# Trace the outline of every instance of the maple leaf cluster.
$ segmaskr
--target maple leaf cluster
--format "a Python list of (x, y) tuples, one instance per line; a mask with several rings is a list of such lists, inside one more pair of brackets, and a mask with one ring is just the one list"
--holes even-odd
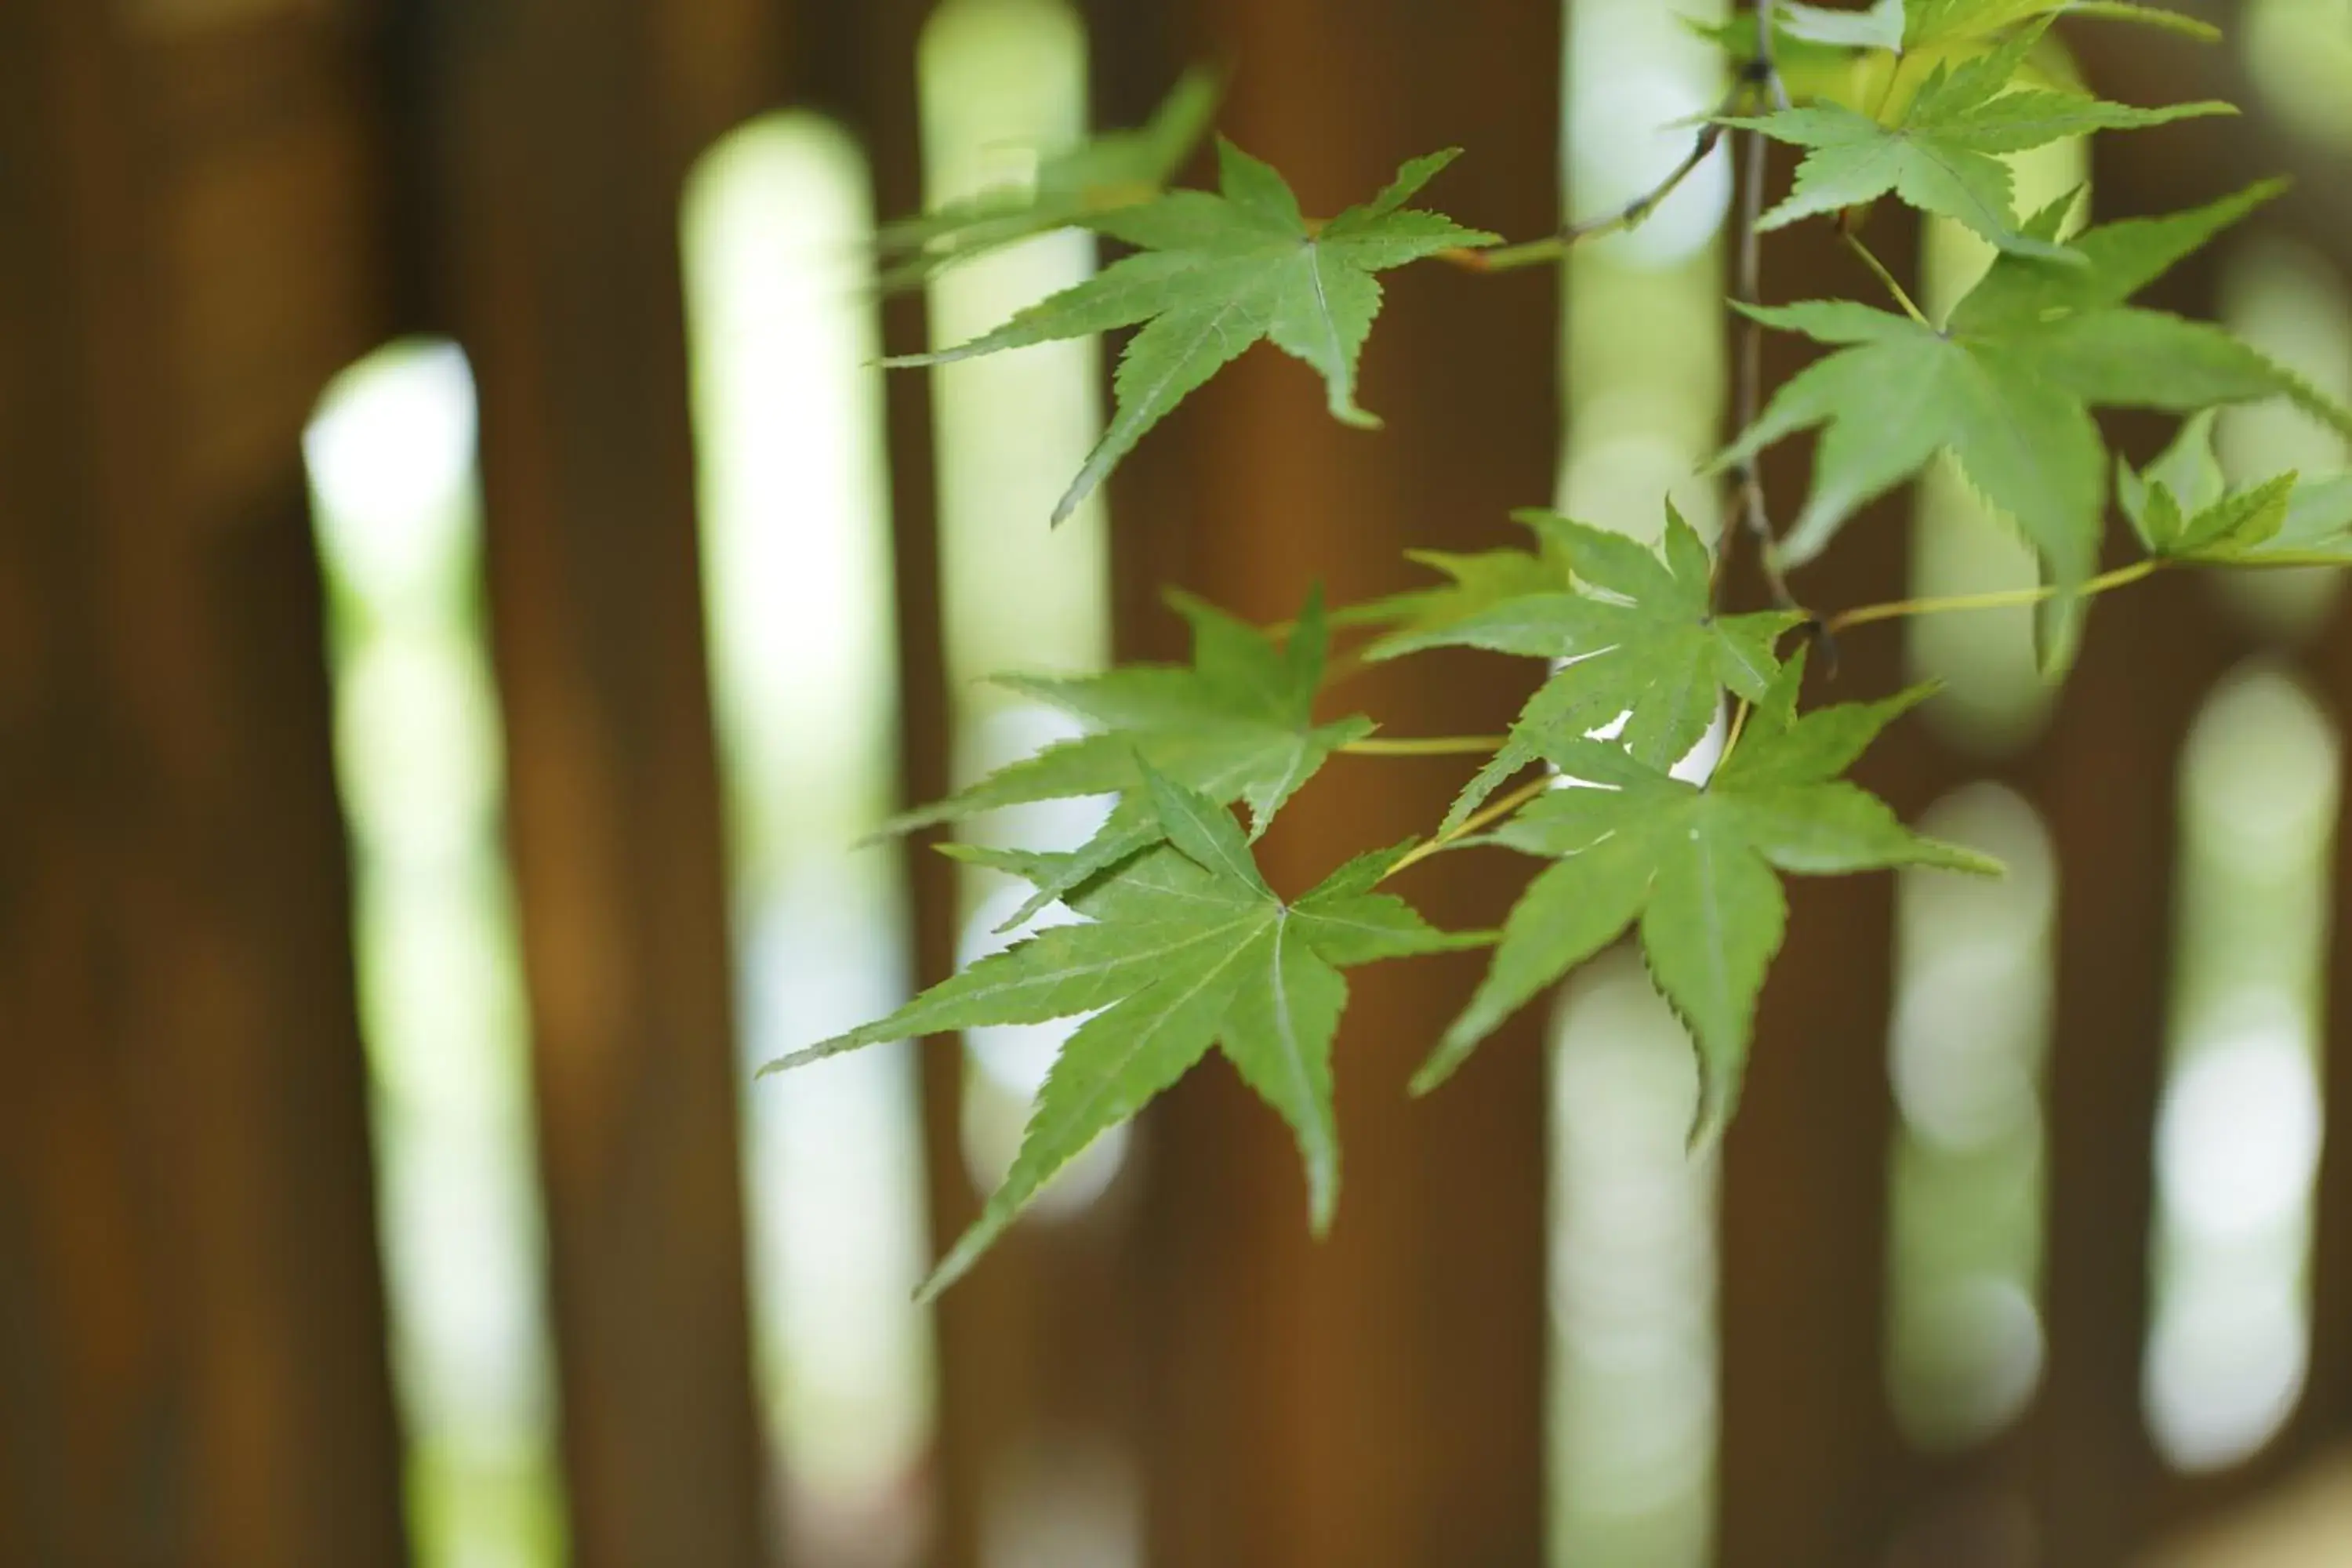
[[(1543, 510), (1518, 512), (1527, 548), (1412, 554), (1437, 581), (1329, 614), (1314, 596), (1287, 627), (1263, 631), (1190, 597), (1171, 595), (1193, 633), (1191, 663), (1002, 679), (1011, 689), (1074, 716), (1086, 730), (888, 825), (906, 833), (1040, 799), (1108, 797), (1104, 825), (1078, 848), (1053, 853), (948, 843), (949, 853), (1030, 884), (1015, 939), (879, 1020), (771, 1064), (784, 1068), (882, 1042), (991, 1026), (1073, 1020), (1010, 1173), (924, 1289), (960, 1278), (1060, 1167), (1212, 1053), (1221, 1054), (1296, 1135), (1315, 1230), (1329, 1225), (1339, 1192), (1333, 1054), (1352, 966), (1459, 948), (1493, 947), (1487, 972), (1413, 1082), (1426, 1092), (1570, 969), (1631, 933), (1658, 989), (1687, 1025), (1700, 1063), (1694, 1146), (1719, 1137), (1738, 1101), (1759, 997), (1789, 916), (1783, 879), (1904, 867), (1990, 874), (1982, 857), (1915, 834), (1847, 775), (1868, 744), (1928, 691), (1803, 709), (1809, 635), (1841, 623), (1784, 602), (1740, 613), (1725, 605), (1718, 548), (1669, 510), (1658, 545)], [(1764, 18), (1775, 58), (1759, 63), (1754, 14), (1714, 30), (1742, 84), (1681, 173), (1726, 132), (1802, 148), (1790, 192), (1756, 226), (1834, 221), (1858, 251), (1874, 205), (1887, 201), (1964, 226), (1997, 247), (1990, 269), (1942, 321), (1929, 320), (1875, 260), (1892, 308), (1838, 299), (1739, 306), (1759, 327), (1802, 334), (1828, 351), (1780, 387), (1717, 458), (1716, 471), (1744, 475), (1765, 448), (1816, 430), (1810, 488), (1785, 531), (1764, 540), (1776, 591), (1868, 504), (1945, 455), (2041, 558), (2044, 668), (2063, 675), (2093, 595), (2165, 568), (2352, 565), (2352, 476), (2227, 476), (2211, 446), (2215, 409), (2278, 397), (2352, 436), (2352, 413), (2220, 328), (2132, 302), (2165, 272), (2277, 194), (2265, 184), (2183, 213), (2081, 226), (2080, 195), (2019, 215), (2006, 157), (2057, 141), (2229, 112), (2225, 105), (2122, 106), (2077, 89), (2049, 32), (2060, 16), (2143, 23), (2210, 37), (2204, 23), (2123, 0), (1880, 0), (1860, 10), (1781, 3)], [(1210, 121), (1214, 86), (1191, 78), (1149, 125), (1042, 159), (1034, 181), (894, 226), (883, 238), (904, 282), (1038, 231), (1076, 224), (1131, 252), (972, 342), (899, 363), (919, 365), (1128, 328), (1108, 426), (1053, 514), (1064, 518), (1175, 405), (1261, 341), (1314, 369), (1336, 419), (1375, 426), (1356, 399), (1357, 367), (1382, 300), (1378, 273), (1438, 255), (1488, 268), (1555, 258), (1589, 228), (1491, 252), (1496, 237), (1408, 205), (1455, 154), (1414, 158), (1371, 200), (1316, 222), (1273, 168), (1221, 141), (1216, 192), (1167, 188)], [(1384, 750), (1484, 756), (1429, 838), (1358, 857), (1294, 899), (1268, 886), (1252, 843), (1335, 753)], [(1335, 629), (1360, 638), (1354, 661), (1458, 647), (1545, 662), (1549, 674), (1504, 736), (1388, 741), (1362, 713), (1324, 716)], [(1441, 853), (1507, 849), (1542, 862), (1499, 932), (1442, 932), (1383, 885)], [(2109, 455), (2094, 412), (2112, 407), (2182, 415), (2178, 439), (2143, 469)], [(2100, 577), (2114, 511), (2143, 553)], [(1924, 608), (1890, 605), (1843, 617), (1863, 623)], [(1615, 226), (1639, 221), (1668, 186), (1627, 208)]]

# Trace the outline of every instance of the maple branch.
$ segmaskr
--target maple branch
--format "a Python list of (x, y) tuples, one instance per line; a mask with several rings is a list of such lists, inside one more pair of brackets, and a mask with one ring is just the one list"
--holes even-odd
[(1770, 100), (1773, 108), (1785, 110), (1793, 106), (1785, 82), (1778, 68), (1774, 34), (1776, 16), (1776, 0), (1755, 0), (1756, 54), (1747, 71)]
[[(1547, 238), (1486, 250), (1454, 249), (1437, 253), (1444, 259), (1474, 271), (1507, 271), (1558, 260), (1580, 241), (1640, 226), (1673, 195), (1720, 144), (1727, 128), (1720, 121), (1742, 109), (1751, 89), (1760, 79), (1751, 67), (1707, 115), (1685, 154), (1660, 182), (1611, 213), (1568, 224)], [(1776, 71), (1768, 78), (1777, 85)]]
[[(1917, 598), (1868, 605), (1843, 612), (1824, 622), (1824, 628), (1832, 635), (1860, 626), (1928, 615), (2031, 606), (2055, 597), (2058, 590), (2051, 585), (2041, 586), (1964, 595)], [(2088, 580), (2077, 592), (2084, 599), (2141, 581), (2172, 563), (2166, 557), (2150, 556)]]
[(1714, 764), (1715, 770), (1720, 770), (1736, 751), (1753, 710), (1753, 703), (1742, 697), (1738, 703), (1728, 728), (1725, 743)]
[[(1769, 141), (1760, 131), (1746, 132), (1738, 223), (1738, 258), (1734, 299), (1740, 304), (1761, 305), (1761, 222), (1768, 170)], [(1735, 469), (1739, 500), (1740, 526), (1756, 542), (1759, 568), (1777, 605), (1786, 610), (1801, 608), (1785, 581), (1756, 455), (1741, 458)], [(1740, 327), (1734, 408), (1734, 427), (1743, 432), (1753, 426), (1762, 409), (1763, 324), (1748, 314)], [(1786, 107), (1787, 92), (1777, 68), (1773, 42), (1773, 0), (1756, 0), (1753, 9), (1757, 33), (1755, 57), (1743, 69), (1741, 88), (1767, 94), (1778, 106)], [(1719, 539), (1717, 569), (1718, 576), (1739, 531), (1727, 526)]]
[(1349, 742), (1339, 748), (1342, 753), (1370, 756), (1410, 757), (1418, 756), (1488, 755), (1499, 751), (1507, 740), (1503, 736), (1458, 736), (1451, 737), (1381, 739), (1377, 737)]
[(1552, 786), (1554, 775), (1549, 773), (1496, 799), (1468, 816), (1453, 830), (1442, 832), (1412, 847), (1382, 876), (1382, 881), (1444, 849), (1470, 835), (1507, 816), (1535, 799)]
[(1916, 324), (1933, 329), (1932, 324), (1906, 289), (1855, 231), (1841, 227), (1841, 237), (1874, 274), (1908, 317)]

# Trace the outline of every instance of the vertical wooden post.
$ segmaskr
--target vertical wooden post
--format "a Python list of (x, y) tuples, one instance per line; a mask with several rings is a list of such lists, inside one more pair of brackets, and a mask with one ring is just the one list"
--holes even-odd
[[(2315, 1231), (2311, 1321), (2313, 1339), (2310, 1381), (2298, 1423), (2305, 1453), (2352, 1436), (2352, 790), (2336, 823), (2329, 905), (2331, 921), (2321, 1076), (2325, 1119)], [(2337, 725), (2352, 729), (2352, 628), (2339, 610), (2336, 625), (2315, 669)]]
[[(1543, 1020), (1533, 1011), (1436, 1097), (1408, 1102), (1402, 1085), (1475, 982), (1477, 959), (1364, 970), (1338, 1047), (1347, 1188), (1335, 1234), (1319, 1247), (1307, 1237), (1297, 1160), (1279, 1125), (1221, 1065), (1204, 1067), (1150, 1115), (1141, 1263), (1148, 1330), (1145, 1458), (1152, 1560), (1170, 1568), (1308, 1563), (1532, 1563), (1542, 1558), (1545, 1294)], [(1264, 349), (1248, 355), (1143, 445), (1114, 487), (1127, 652), (1173, 653), (1171, 620), (1150, 604), (1155, 584), (1171, 580), (1265, 622), (1290, 616), (1312, 580), (1343, 603), (1408, 581), (1400, 549), (1501, 541), (1509, 507), (1549, 500), (1559, 444), (1557, 280), (1543, 273), (1483, 279), (1430, 265), (1390, 276), (1388, 305), (1365, 356), (1363, 401), (1389, 422), (1377, 436), (1333, 425), (1309, 373)], [(1404, 158), (1456, 143), (1470, 150), (1426, 199), (1465, 221), (1528, 237), (1557, 224), (1559, 7), (1515, 4), (1328, 5), (1204, 0), (1174, 26), (1149, 8), (1099, 7), (1108, 121), (1131, 124), (1184, 62), (1164, 57), (1168, 40), (1235, 68), (1223, 129), (1290, 177), (1308, 211), (1329, 214), (1378, 190)], [(1461, 768), (1341, 758), (1276, 827), (1265, 847), (1275, 885), (1298, 890), (1351, 853), (1428, 830), (1462, 781)], [(1524, 694), (1527, 669), (1469, 655), (1385, 669), (1332, 694), (1333, 711), (1367, 705), (1402, 734), (1500, 726)], [(1473, 927), (1498, 920), (1520, 868), (1465, 855), (1402, 888), (1441, 922)]]
[(530, 994), (572, 1547), (583, 1564), (751, 1564), (763, 1556), (761, 1447), (751, 1392), (738, 1140), (738, 1078), (720, 815), (702, 620), (678, 241), (680, 183), (694, 155), (717, 133), (768, 104), (777, 60), (765, 7), (742, 0), (512, 0), (435, 8), (421, 101), (441, 106), (435, 155), (440, 297), (478, 375), (495, 658), (508, 726), (512, 844)]
[(0, 14), (0, 1558), (35, 1563), (144, 1562), (395, 1564), (405, 1557), (351, 952), (346, 858), (332, 776), (320, 584), (304, 506), (299, 435), (320, 387), (385, 331), (373, 107), (345, 27), (309, 8), (240, 6), (228, 15), (47, 0)]
[[(1725, 1568), (1871, 1563), (1886, 1530), (1888, 1468), (1895, 1448), (1882, 1373), (1887, 1163), (1892, 1124), (1884, 1064), (1892, 980), (1892, 880), (1880, 877), (1790, 880), (1789, 933), (1762, 996), (1742, 1106), (1723, 1148), (1720, 1314), (1723, 1392), (1718, 1557)], [(1823, 610), (1902, 596), (1906, 554), (1907, 492), (1869, 508), (1848, 524), (1835, 549), (1792, 582), (1796, 594)], [(1824, 230), (1776, 235), (1764, 254), (1764, 294), (1771, 302), (1870, 288), (1870, 279)], [(1809, 701), (1880, 698), (1902, 684), (1901, 633), (1871, 627), (1840, 643), (1834, 666), (1816, 648)], [(1786, 522), (1805, 496), (1811, 456), (1800, 443), (1768, 452), (1763, 469), (1773, 517)], [(1914, 731), (1890, 737), (1861, 770), (1864, 784), (1897, 793), (1917, 768), (1920, 736)], [(1888, 211), (1870, 239), (1893, 268), (1908, 272), (1916, 251), (1906, 213)], [(1778, 385), (1820, 352), (1791, 333), (1766, 338), (1766, 390)]]

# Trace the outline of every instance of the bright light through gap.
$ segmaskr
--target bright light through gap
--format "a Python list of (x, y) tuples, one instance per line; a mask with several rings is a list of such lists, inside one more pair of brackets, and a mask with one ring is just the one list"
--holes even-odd
[[(890, 849), (852, 847), (888, 815), (897, 793), (897, 687), (887, 490), (868, 246), (873, 225), (864, 159), (841, 128), (808, 113), (784, 113), (741, 127), (708, 153), (692, 177), (682, 211), (710, 657), (728, 809), (744, 1068), (892, 1009), (908, 984), (898, 858)], [(762, 1399), (780, 1442), (794, 1560), (852, 1568), (892, 1568), (921, 1559), (921, 1466), (932, 1419), (929, 1323), (908, 1300), (928, 1259), (919, 1110), (911, 1046), (866, 1050), (751, 1087), (747, 1096), (746, 1175), (752, 1220), (755, 1318)]]
[(551, 1376), (518, 936), (501, 842), (503, 744), (478, 609), (481, 569), (474, 389), (467, 363), (455, 345), (434, 342), (388, 347), (338, 378), (304, 439), (330, 598), (338, 772), (352, 837), (361, 1002), (370, 1064), (394, 1373), (409, 1445), (407, 1500), (417, 1554), (425, 1568), (528, 1568), (562, 1560), (564, 1529), (552, 1428)]

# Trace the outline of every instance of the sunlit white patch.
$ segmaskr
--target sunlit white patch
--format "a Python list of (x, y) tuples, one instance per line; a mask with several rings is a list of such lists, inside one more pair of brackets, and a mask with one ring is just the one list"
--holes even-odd
[(386, 351), (330, 388), (304, 437), (304, 453), (316, 495), (322, 543), (353, 578), (366, 583), (372, 595), (404, 596), (427, 588), (468, 546), (477, 416), (473, 380), (464, 353), (451, 342), (405, 344)]
[(2267, 1020), (2251, 1020), (2244, 1033), (2196, 1051), (2168, 1088), (2158, 1126), (2158, 1173), (2162, 1200), (2184, 1231), (2200, 1241), (2220, 1241), (2279, 1226), (2309, 1202), (2320, 1154), (2321, 1109), (2311, 1049), (2291, 1011), (2274, 1005)]
[(438, 1566), (554, 1560), (562, 1489), (555, 1473), (539, 1197), (533, 1170), (518, 950), (497, 832), (502, 748), (478, 610), (480, 573), (473, 381), (462, 353), (445, 342), (391, 345), (345, 372), (330, 386), (304, 438), (322, 565), (334, 594), (330, 626), (338, 779), (352, 832), (355, 950), (371, 1084), (394, 1372), (408, 1440), (410, 1521), (420, 1560)]
[[(1613, 212), (1662, 182), (1692, 150), (1699, 120), (1715, 108), (1715, 98), (1686, 73), (1662, 67), (1635, 67), (1581, 83), (1570, 111), (1571, 185), (1580, 205), (1579, 220)], [(1732, 187), (1732, 170), (1725, 147), (1719, 146), (1635, 228), (1595, 241), (1595, 250), (1633, 268), (1664, 268), (1692, 256), (1713, 238), (1724, 223)]]
[(2291, 1415), (2307, 1373), (2309, 1323), (2291, 1271), (2276, 1268), (2277, 1259), (2256, 1259), (2249, 1270), (2203, 1270), (2183, 1284), (2177, 1300), (2158, 1320), (2147, 1362), (2145, 1400), (2157, 1447), (2173, 1465), (2188, 1469), (2214, 1469), (2234, 1463), (2255, 1453)]
[[(744, 1069), (887, 1012), (905, 998), (908, 979), (898, 868), (889, 851), (850, 847), (887, 813), (897, 787), (897, 666), (877, 323), (865, 249), (872, 224), (863, 155), (843, 128), (808, 112), (765, 115), (722, 138), (695, 166), (681, 207), (708, 637), (729, 823)], [(908, 1298), (929, 1257), (914, 1047), (893, 1043), (760, 1081), (747, 1092), (743, 1157), (751, 1238), (753, 1321), (761, 1392), (782, 1463), (793, 1558), (817, 1560), (835, 1538), (857, 1540), (866, 1564), (912, 1562), (920, 1545), (896, 1542), (931, 1415), (928, 1321)]]
[(768, 115), (724, 137), (696, 166), (682, 205), (706, 605), (716, 703), (730, 780), (740, 858), (767, 871), (788, 853), (822, 854), (869, 829), (896, 781), (896, 653), (877, 323), (864, 276), (852, 263), (870, 220), (858, 148), (840, 127), (808, 113)]

